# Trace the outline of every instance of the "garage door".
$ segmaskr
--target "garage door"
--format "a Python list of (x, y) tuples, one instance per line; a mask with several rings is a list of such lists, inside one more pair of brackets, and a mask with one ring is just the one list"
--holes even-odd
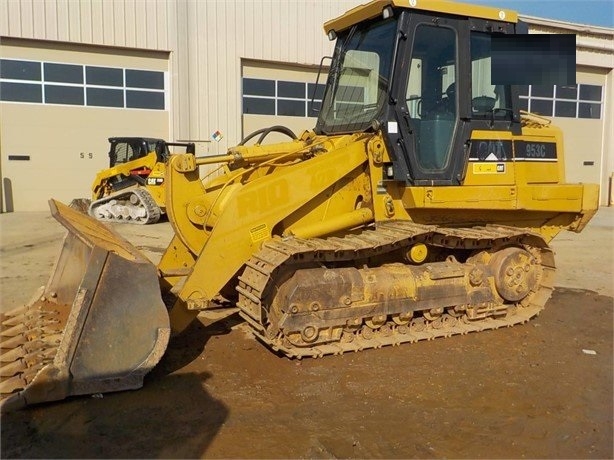
[(524, 86), (521, 101), (525, 110), (552, 118), (554, 124), (563, 130), (564, 137), (566, 177), (568, 182), (601, 183), (601, 174), (604, 131), (604, 101), (605, 95), (606, 69), (579, 66), (576, 75), (576, 85), (564, 86)]
[[(242, 67), (242, 121), (243, 137), (259, 129), (277, 125), (283, 125), (293, 130), (298, 137), (305, 129), (314, 129), (326, 78), (325, 71), (320, 77), (318, 85), (316, 85), (318, 69), (313, 67), (265, 62), (244, 61)], [(275, 135), (271, 134), (265, 142), (288, 140), (282, 135)]]
[(108, 166), (108, 136), (136, 136), (169, 138), (169, 89), (168, 54), (124, 50), (13, 39), (3, 39), (0, 51), (0, 103), (2, 112), (1, 169), (4, 211), (48, 210), (47, 201), (51, 196), (67, 203), (77, 197), (89, 197), (92, 180), (98, 171)]

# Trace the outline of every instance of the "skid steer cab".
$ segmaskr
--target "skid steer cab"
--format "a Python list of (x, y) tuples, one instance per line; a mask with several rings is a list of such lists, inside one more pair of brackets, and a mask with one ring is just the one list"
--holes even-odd
[[(255, 131), (222, 155), (198, 157), (188, 153), (172, 154), (167, 162), (158, 157), (167, 151), (156, 142), (138, 152), (126, 142), (116, 142), (116, 161), (99, 193), (122, 198), (123, 207), (141, 202), (136, 190), (145, 191), (156, 165), (164, 165), (165, 209), (175, 234), (156, 267), (103, 223), (51, 201), (52, 212), (69, 232), (48, 286), (29, 306), (3, 316), (1, 385), (6, 404), (21, 405), (69, 396), (137, 387), (163, 352), (169, 335), (183, 332), (200, 311), (228, 304), (236, 307), (255, 337), (273, 351), (291, 358), (322, 357), (509, 327), (529, 321), (543, 310), (554, 288), (555, 262), (549, 242), (563, 229), (581, 232), (598, 207), (598, 186), (566, 183), (562, 132), (545, 118), (521, 112), (519, 96), (513, 85), (491, 85), (492, 36), (527, 33), (514, 11), (441, 0), (384, 0), (361, 5), (323, 26), (336, 44), (315, 128), (298, 136), (283, 125)], [(109, 216), (134, 217), (107, 199)], [(199, 169), (207, 164), (219, 166), (207, 178), (200, 177)], [(273, 132), (288, 137), (279, 143), (265, 142)]]
[(110, 144), (109, 157), (109, 168), (98, 172), (92, 186), (92, 198), (87, 210), (90, 215), (102, 221), (142, 224), (156, 223), (165, 212), (165, 176), (166, 164), (171, 155), (169, 147), (183, 147), (188, 154), (195, 155), (195, 143), (169, 143), (162, 139), (139, 137), (112, 137), (108, 139)]

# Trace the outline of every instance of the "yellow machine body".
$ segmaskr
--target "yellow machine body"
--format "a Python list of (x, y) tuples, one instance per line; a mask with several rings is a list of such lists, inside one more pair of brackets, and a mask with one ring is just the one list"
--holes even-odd
[(195, 147), (193, 143), (168, 143), (162, 139), (135, 137), (109, 137), (110, 147), (110, 166), (97, 174), (92, 185), (92, 199), (88, 206), (88, 213), (100, 221), (146, 224), (156, 223), (165, 212), (165, 177), (166, 163), (170, 155), (169, 146), (185, 146), (186, 153), (194, 154)]
[(151, 195), (155, 202), (161, 209), (165, 208), (164, 178), (165, 166), (165, 162), (159, 162), (156, 152), (152, 151), (145, 156), (125, 163), (117, 164), (111, 167), (98, 172), (92, 184), (92, 201), (109, 196), (114, 192), (109, 179), (120, 176), (127, 177), (138, 175), (139, 171), (146, 173), (146, 184), (140, 186), (145, 188)]
[[(43, 299), (1, 319), (9, 327), (0, 344), (9, 353), (1, 370), (6, 405), (29, 404), (86, 392), (111, 391), (138, 386), (142, 373), (157, 363), (169, 332), (183, 332), (201, 310), (235, 305), (258, 339), (273, 350), (289, 357), (317, 357), (522, 324), (540, 313), (554, 289), (555, 258), (548, 244), (561, 230), (581, 231), (598, 209), (598, 185), (565, 183), (563, 134), (546, 119), (519, 111), (510, 88), (496, 88), (498, 94), (489, 95), (489, 78), (473, 98), (471, 72), (479, 72), (488, 60), (486, 40), (492, 32), (514, 34), (519, 26), (515, 12), (436, 0), (412, 2), (393, 0), (367, 3), (326, 24), (325, 31), (338, 41), (316, 128), (299, 136), (280, 126), (255, 132), (223, 155), (196, 158), (193, 154), (172, 154), (164, 170), (165, 206), (175, 234), (156, 268), (134, 248), (99, 222), (52, 202), (53, 214), (70, 232)], [(78, 365), (91, 360), (118, 335), (134, 337), (138, 356), (126, 357), (127, 366), (101, 371)], [(268, 145), (262, 141), (273, 130), (292, 137), (286, 142)], [(201, 178), (199, 168), (218, 164), (215, 177)], [(443, 91), (453, 76), (465, 92)], [(138, 275), (138, 289), (126, 293), (127, 281)], [(88, 348), (80, 343), (94, 334), (100, 345)], [(78, 271), (69, 270), (71, 260), (83, 260)], [(472, 44), (457, 41), (461, 31), (472, 39)], [(141, 321), (124, 319), (133, 309)], [(254, 145), (245, 145), (255, 134), (263, 134)], [(473, 67), (456, 57), (465, 55), (471, 59)], [(444, 47), (446, 39), (462, 52)], [(87, 360), (71, 356), (89, 352)], [(56, 295), (62, 302), (44, 303)], [(41, 334), (27, 334), (35, 326)], [(62, 383), (64, 391), (50, 391)]]
[[(464, 185), (450, 187), (420, 186), (409, 187), (393, 182), (384, 188), (379, 181), (388, 153), (379, 134), (320, 137), (307, 131), (300, 140), (285, 144), (236, 149), (228, 156), (250, 165), (235, 169), (226, 168), (226, 174), (204, 185), (198, 177), (198, 165), (212, 162), (211, 158), (172, 157), (167, 175), (170, 206), (168, 212), (176, 235), (158, 266), (163, 284), (169, 290), (180, 284), (178, 305), (170, 313), (177, 316), (176, 330), (182, 329), (197, 311), (206, 308), (225, 289), (232, 289), (245, 262), (268, 240), (275, 238), (311, 238), (342, 235), (376, 222), (403, 220), (418, 224), (468, 228), (484, 225), (518, 227), (540, 235), (547, 243), (563, 229), (581, 231), (598, 208), (598, 186), (591, 184), (564, 184), (562, 162), (535, 166), (522, 161), (507, 162), (505, 172), (497, 172), (495, 162), (475, 162), (471, 164)], [(540, 137), (562, 144), (561, 132), (555, 127), (525, 128), (518, 140)], [(495, 138), (492, 132), (476, 132), (472, 142)]]

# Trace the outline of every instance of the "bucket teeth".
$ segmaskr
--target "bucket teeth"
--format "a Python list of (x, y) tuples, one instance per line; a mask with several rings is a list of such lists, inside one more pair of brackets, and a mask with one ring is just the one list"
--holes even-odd
[[(19, 373), (13, 376), (4, 378), (4, 376), (0, 382), (0, 392), (1, 398), (7, 397), (17, 392), (17, 391), (25, 389), (33, 380), (39, 371), (44, 367), (45, 363), (41, 363), (40, 365), (26, 369)], [(0, 400), (0, 407), (4, 401)]]
[(38, 328), (28, 329), (25, 326), (25, 331), (23, 334), (7, 336), (0, 334), (0, 349), (5, 350), (11, 349), (26, 343), (38, 340), (44, 335), (43, 329), (39, 327)]
[(14, 376), (0, 382), (0, 394), (9, 394), (17, 391), (23, 388), (27, 385), (27, 381), (20, 376)]
[(16, 376), (26, 368), (21, 360), (18, 360), (0, 367), (0, 377), (4, 378)]
[(42, 349), (34, 352), (23, 355), (14, 361), (0, 367), (0, 377), (5, 378), (24, 373), (26, 371), (32, 371), (36, 370), (36, 372), (45, 365), (51, 362), (55, 354), (56, 349)]
[(59, 346), (59, 345), (61, 341), (61, 335), (62, 337), (61, 331), (56, 330), (46, 334), (42, 336), (41, 341), (45, 343), (48, 346), (53, 346), (51, 347)]
[(9, 328), (17, 325), (23, 323), (25, 319), (26, 319), (24, 315), (20, 315), (18, 316), (12, 316), (2, 321), (1, 325), (5, 328)]
[(26, 363), (28, 370), (50, 363), (55, 355), (57, 349), (50, 348), (35, 351), (24, 356), (21, 360)]
[(27, 307), (20, 307), (0, 316), (2, 327), (0, 334), (0, 393), (5, 396), (25, 388), (45, 365), (52, 363), (62, 336), (62, 325), (59, 320), (59, 315), (57, 311), (44, 309), (31, 305)]
[(25, 344), (21, 347), (15, 348), (8, 351), (0, 355), (0, 362), (5, 363), (9, 363), (17, 360), (21, 358), (27, 354), (26, 346), (27, 348), (29, 344)]
[(27, 342), (18, 347), (9, 350), (1, 354), (0, 355), (0, 362), (5, 363), (14, 361), (24, 357), (31, 353), (34, 353), (38, 351), (42, 350), (47, 346), (46, 343), (40, 340), (31, 342)]
[(58, 312), (54, 311), (40, 310), (29, 310), (22, 314), (13, 316), (8, 316), (1, 322), (2, 326), (7, 327), (12, 327), (21, 324), (30, 324), (42, 321), (43, 320), (49, 321), (58, 316)]
[(1, 331), (0, 334), (1, 337), (14, 337), (25, 334), (30, 328), (24, 323), (22, 323), (17, 325)]
[(30, 309), (30, 307), (26, 305), (27, 306), (21, 306), (0, 314), (0, 319), (5, 320), (3, 319), (7, 317), (18, 316), (26, 312)]
[(16, 337), (9, 338), (0, 342), (0, 349), (5, 350), (10, 350), (24, 344), (28, 341), (26, 337), (22, 336), (14, 336)]

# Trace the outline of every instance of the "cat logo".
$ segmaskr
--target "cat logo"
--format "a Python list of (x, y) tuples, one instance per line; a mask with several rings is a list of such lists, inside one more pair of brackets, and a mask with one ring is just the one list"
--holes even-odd
[(473, 174), (496, 174), (505, 173), (505, 163), (473, 163)]

